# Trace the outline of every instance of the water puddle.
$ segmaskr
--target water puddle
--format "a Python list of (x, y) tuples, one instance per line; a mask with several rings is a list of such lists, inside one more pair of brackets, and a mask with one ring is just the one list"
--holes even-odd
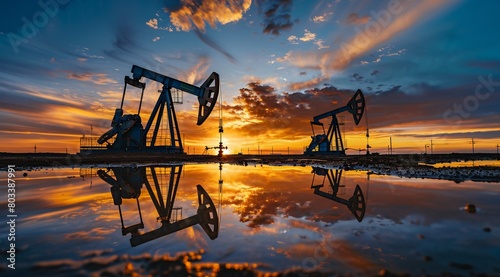
[[(47, 275), (75, 275), (118, 276), (122, 274), (157, 275), (161, 273), (182, 275), (248, 273), (319, 272), (329, 275), (338, 274), (375, 275), (384, 269), (393, 273), (438, 274), (445, 272), (466, 275), (472, 273), (500, 274), (497, 261), (500, 256), (500, 231), (499, 183), (464, 181), (459, 183), (437, 179), (420, 179), (370, 174), (366, 171), (304, 166), (235, 165), (215, 164), (175, 164), (72, 168), (44, 168), (29, 172), (24, 178), (20, 170), (16, 178), (16, 207), (18, 215), (16, 229), (17, 265), (16, 274)], [(7, 191), (7, 176), (2, 171), (0, 190)], [(0, 233), (8, 234), (8, 226), (2, 224)], [(0, 205), (7, 207), (6, 199), (2, 199)], [(3, 235), (1, 247), (7, 243)], [(2, 208), (3, 219), (8, 215)]]

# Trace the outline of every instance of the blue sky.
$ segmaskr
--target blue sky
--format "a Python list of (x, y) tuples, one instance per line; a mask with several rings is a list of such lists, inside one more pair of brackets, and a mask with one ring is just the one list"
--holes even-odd
[[(498, 105), (500, 85), (500, 37), (494, 23), (500, 6), (497, 1), (345, 1), (268, 0), (212, 1), (201, 0), (183, 1), (43, 1), (5, 4), (0, 21), (0, 96), (0, 131), (5, 142), (0, 151), (26, 151), (36, 144), (48, 150), (70, 148), (77, 152), (79, 136), (89, 132), (89, 125), (97, 126), (95, 133), (105, 132), (120, 100), (124, 77), (134, 64), (198, 85), (214, 71), (221, 75), (227, 142), (232, 149), (252, 147), (258, 143), (264, 145), (289, 145), (298, 149), (310, 141), (310, 121), (314, 115), (342, 106), (356, 89), (362, 89), (366, 97), (373, 148), (383, 152), (390, 135), (400, 142), (401, 151), (423, 152), (424, 143), (433, 138), (446, 151), (469, 149), (468, 140), (475, 136), (478, 148), (494, 152), (500, 136)], [(215, 115), (201, 128), (195, 125), (197, 102), (194, 96), (184, 94), (184, 103), (177, 106), (183, 132), (191, 145), (217, 142), (217, 119)], [(345, 116), (352, 147), (363, 147), (365, 125), (354, 126)], [(157, 84), (148, 84), (147, 102), (155, 102)]]

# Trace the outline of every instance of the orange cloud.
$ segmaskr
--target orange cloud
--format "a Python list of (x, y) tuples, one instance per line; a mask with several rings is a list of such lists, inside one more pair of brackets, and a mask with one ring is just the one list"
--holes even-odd
[(200, 57), (198, 61), (198, 63), (193, 66), (188, 70), (182, 74), (181, 75), (181, 79), (188, 83), (198, 85), (201, 81), (206, 79), (206, 78), (210, 75), (206, 73), (209, 67), (209, 59), (206, 57)]
[(107, 77), (107, 74), (103, 73), (84, 73), (80, 74), (76, 73), (68, 73), (67, 78), (69, 79), (73, 79), (86, 82), (89, 82), (100, 85), (114, 84), (118, 82), (112, 79)]
[(364, 24), (368, 23), (371, 18), (368, 16), (364, 16), (360, 17), (358, 14), (354, 13), (350, 13), (347, 17), (345, 21), (345, 22), (349, 24), (353, 24), (357, 25), (360, 24)]
[[(331, 77), (334, 72), (347, 68), (354, 60), (367, 53), (379, 45), (391, 39), (414, 25), (420, 20), (428, 17), (430, 13), (453, 2), (449, 0), (440, 1), (426, 0), (415, 2), (401, 2), (397, 8), (390, 8), (376, 12), (372, 12), (372, 17), (362, 28), (355, 27), (356, 35), (347, 41), (340, 44), (340, 47), (329, 51), (321, 52), (316, 51), (312, 52), (301, 52), (287, 53), (287, 55), (276, 59), (277, 62), (286, 62), (297, 67), (302, 68), (321, 70), (322, 74), (322, 78), (304, 82), (295, 83), (290, 87), (295, 89), (300, 88), (312, 87), (321, 83), (323, 79), (327, 79)], [(365, 23), (360, 21), (358, 16), (357, 23)]]
[(174, 10), (169, 10), (167, 6), (167, 11), (170, 11), (170, 21), (175, 27), (183, 31), (188, 31), (195, 28), (204, 31), (207, 23), (213, 28), (216, 28), (216, 24), (219, 23), (223, 25), (231, 22), (235, 22), (242, 19), (243, 15), (249, 8), (251, 4), (251, 0), (237, 1), (238, 0), (220, 1), (199, 1), (182, 0), (181, 2), (182, 6), (178, 9)]

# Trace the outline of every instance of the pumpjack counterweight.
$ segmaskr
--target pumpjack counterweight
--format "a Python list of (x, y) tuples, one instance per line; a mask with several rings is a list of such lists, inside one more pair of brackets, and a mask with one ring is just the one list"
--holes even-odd
[[(365, 107), (365, 99), (361, 90), (358, 89), (348, 103), (344, 106), (321, 114), (313, 117), (313, 121), (310, 122), (313, 134), (311, 137), (312, 141), (306, 149), (304, 153), (307, 154), (316, 154), (339, 155), (345, 155), (345, 150), (340, 129), (340, 125), (336, 115), (346, 111), (352, 114), (355, 124), (358, 125), (363, 115)], [(331, 117), (331, 122), (326, 133), (325, 131), (324, 124), (319, 121), (323, 119)], [(322, 133), (316, 134), (314, 127), (321, 127)], [(331, 148), (334, 141), (335, 148)]]
[[(197, 96), (199, 105), (197, 125), (202, 125), (209, 116), (216, 105), (219, 92), (219, 75), (213, 72), (203, 84), (198, 87), (135, 65), (132, 66), (132, 78), (126, 75), (121, 104), (120, 108), (116, 109), (111, 125), (111, 129), (99, 137), (97, 141), (100, 145), (107, 143), (107, 147), (105, 149), (118, 152), (131, 151), (146, 152), (184, 153), (182, 142), (172, 96), (171, 89), (176, 89)], [(146, 123), (145, 127), (143, 127), (140, 113), (146, 84), (140, 81), (144, 78), (161, 83), (163, 86), (157, 101)], [(127, 85), (138, 88), (142, 90), (137, 114), (128, 114), (124, 115), (123, 107)], [(159, 141), (159, 132), (162, 124), (167, 125), (168, 135), (169, 139), (168, 143)], [(163, 118), (165, 113), (167, 119)], [(161, 121), (167, 120), (166, 123)]]

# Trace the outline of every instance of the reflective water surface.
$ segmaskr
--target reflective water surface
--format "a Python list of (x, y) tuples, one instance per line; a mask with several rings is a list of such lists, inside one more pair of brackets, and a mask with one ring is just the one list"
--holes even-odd
[[(436, 168), (447, 167), (472, 167), (477, 166), (475, 167), (482, 166), (489, 166), (500, 167), (500, 160), (496, 159), (498, 160), (466, 160), (468, 161), (460, 160), (462, 161), (445, 162), (439, 163), (429, 164)], [(421, 163), (424, 164), (426, 163)]]
[[(164, 273), (178, 276), (217, 273), (222, 276), (237, 270), (254, 273), (296, 272), (303, 276), (308, 272), (320, 272), (326, 274), (376, 275), (383, 269), (395, 273), (409, 273), (413, 275), (448, 273), (466, 275), (477, 273), (500, 274), (500, 226), (500, 183), (463, 182), (429, 179), (412, 179), (370, 174), (366, 172), (295, 166), (188, 164), (123, 167), (69, 168), (46, 168), (30, 171), (18, 171), (16, 178), (17, 223), (16, 228), (16, 270), (7, 269), (5, 259), (1, 262), (2, 275), (95, 276), (118, 276), (122, 274), (157, 275)], [(6, 224), (1, 225), (0, 247), (5, 258), (8, 230)], [(7, 191), (6, 173), (2, 172), (0, 190)], [(6, 218), (7, 201), (1, 198), (2, 218)], [(464, 208), (468, 204), (475, 204), (475, 211)], [(22, 172), (29, 174), (22, 178)]]

